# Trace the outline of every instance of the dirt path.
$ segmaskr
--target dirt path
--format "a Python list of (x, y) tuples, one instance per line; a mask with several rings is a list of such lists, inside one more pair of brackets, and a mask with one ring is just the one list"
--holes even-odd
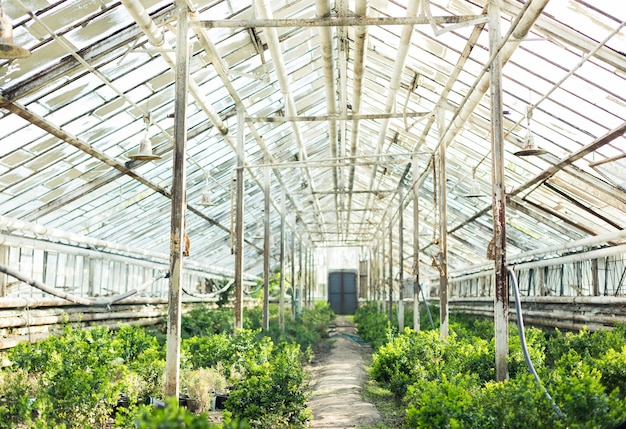
[(344, 317), (338, 315), (334, 322), (336, 327), (330, 331), (331, 348), (328, 352), (321, 355), (319, 361), (313, 363), (309, 369), (312, 379), (311, 383), (312, 393), (307, 406), (313, 411), (314, 417), (311, 427), (316, 428), (335, 429), (354, 428), (365, 425), (373, 425), (380, 420), (380, 415), (373, 405), (361, 399), (361, 389), (368, 377), (363, 366), (371, 353), (371, 348), (362, 343), (355, 334), (355, 327)]

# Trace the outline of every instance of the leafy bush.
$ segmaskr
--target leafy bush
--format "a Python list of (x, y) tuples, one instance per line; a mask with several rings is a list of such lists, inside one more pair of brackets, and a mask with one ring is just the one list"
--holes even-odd
[(354, 321), (357, 327), (357, 334), (364, 340), (371, 344), (375, 351), (381, 346), (389, 341), (390, 337), (392, 337), (397, 333), (397, 329), (392, 326), (387, 314), (379, 311), (375, 303), (368, 303), (358, 307), (355, 312)]
[(419, 380), (425, 380), (434, 379), (439, 376), (442, 366), (446, 345), (446, 341), (440, 339), (438, 331), (424, 331), (416, 332), (406, 328), (404, 332), (385, 345), (381, 346), (373, 356), (373, 360), (370, 370), (370, 375), (372, 379), (382, 384), (392, 392), (399, 399), (405, 395), (408, 386)]
[(136, 419), (136, 429), (177, 429), (181, 428), (192, 429), (247, 429), (249, 426), (244, 422), (231, 422), (225, 425), (209, 423), (206, 414), (196, 415), (189, 412), (184, 408), (178, 406), (176, 399), (166, 399), (166, 406), (161, 409), (154, 409), (150, 407), (142, 407)]
[(253, 428), (281, 427), (298, 428), (306, 428), (306, 422), (312, 417), (306, 407), (307, 396), (304, 391), (305, 374), (300, 363), (300, 350), (298, 345), (294, 344), (282, 343), (276, 347), (271, 343), (265, 343), (263, 355), (271, 355), (270, 359), (264, 360), (254, 359), (250, 355), (245, 362), (242, 379), (236, 384), (225, 404), (227, 411), (237, 418), (247, 420)]
[[(528, 372), (516, 326), (511, 325), (509, 343), (509, 381), (495, 382), (495, 353), (493, 327), (481, 320), (467, 318), (451, 324), (451, 333), (444, 342), (437, 332), (415, 332), (408, 330), (394, 337), (374, 354), (369, 375), (383, 387), (394, 393), (400, 402), (406, 405), (405, 423), (407, 427), (424, 428), (438, 427), (449, 428), (491, 428), (498, 429), (538, 427), (565, 428), (614, 428), (626, 419), (625, 387), (626, 383), (626, 332), (623, 325), (609, 331), (590, 332), (584, 329), (577, 333), (562, 334), (557, 331), (553, 334), (534, 328), (526, 329), (526, 339), (531, 359), (542, 380), (543, 386), (538, 384)], [(373, 315), (370, 321), (380, 316)], [(368, 327), (366, 320), (362, 325)]]
[(190, 338), (195, 336), (199, 337), (229, 332), (234, 332), (234, 314), (232, 309), (226, 308), (211, 308), (206, 305), (201, 307), (196, 307), (185, 313), (181, 318), (181, 338), (185, 339)]
[(416, 428), (485, 428), (479, 424), (483, 419), (480, 410), (474, 406), (473, 392), (478, 384), (477, 380), (469, 374), (457, 374), (450, 380), (443, 373), (440, 379), (434, 380), (424, 380), (414, 384), (408, 389), (407, 400), (410, 405), (407, 410), (406, 423), (409, 427)]
[(626, 346), (623, 346), (620, 350), (608, 349), (601, 359), (596, 359), (595, 366), (602, 375), (601, 379), (603, 384), (609, 393), (616, 392), (622, 400), (626, 397)]
[(234, 370), (239, 372), (248, 356), (253, 356), (257, 359), (264, 360), (268, 358), (263, 345), (272, 341), (267, 337), (262, 337), (259, 330), (253, 331), (245, 329), (238, 331), (237, 335), (229, 334), (216, 334), (206, 337), (194, 337), (182, 341), (181, 346), (181, 350), (183, 355), (182, 360), (191, 368), (214, 368), (220, 365), (227, 370)]
[[(0, 391), (4, 396), (0, 404), (0, 427), (71, 428), (109, 427), (114, 416), (116, 428), (157, 427), (175, 427), (176, 422), (192, 427), (206, 427), (199, 420), (173, 410), (157, 411), (140, 404), (149, 396), (162, 398), (165, 364), (163, 344), (141, 327), (122, 326), (115, 332), (103, 327), (88, 329), (75, 329), (67, 325), (60, 337), (51, 337), (36, 344), (21, 343), (6, 354), (13, 365), (0, 371)], [(200, 400), (201, 411), (208, 409), (211, 391), (224, 391), (228, 383), (235, 386), (231, 393), (235, 398), (239, 395), (241, 401), (232, 401), (230, 414), (251, 419), (256, 427), (303, 427), (310, 416), (306, 409), (306, 396), (304, 392), (304, 374), (301, 363), (305, 355), (300, 351), (301, 343), (309, 351), (326, 332), (333, 315), (328, 304), (323, 303), (303, 310), (294, 324), (288, 323), (285, 330), (277, 333), (278, 339), (290, 342), (277, 346), (259, 330), (243, 329), (234, 336), (226, 321), (233, 311), (201, 309), (189, 314), (194, 321), (187, 320), (188, 334), (198, 335), (182, 340), (181, 383), (183, 391)], [(209, 332), (222, 330), (225, 325), (228, 331), (219, 334)], [(121, 398), (127, 405), (116, 407)]]
[[(36, 344), (21, 343), (7, 353), (12, 365), (2, 374), (23, 373), (25, 378), (37, 380), (28, 395), (16, 378), (5, 391), (21, 404), (29, 401), (35, 427), (61, 427), (70, 428), (101, 427), (109, 418), (112, 410), (123, 393), (134, 404), (145, 394), (153, 394), (162, 391), (162, 375), (165, 364), (162, 358), (163, 352), (154, 338), (146, 334), (142, 328), (122, 326), (116, 334), (104, 327), (88, 329), (76, 329), (66, 325), (60, 337), (50, 337)], [(12, 408), (2, 410), (5, 420), (28, 419), (25, 409)]]
[(29, 427), (32, 420), (34, 409), (32, 405), (37, 391), (37, 381), (24, 370), (8, 368), (4, 370), (0, 371), (0, 392), (2, 392), (2, 399), (0, 402), (0, 428)]
[[(116, 402), (123, 386), (119, 383), (124, 370), (113, 346), (111, 333), (105, 328), (95, 328), (88, 330), (76, 329), (66, 326), (62, 337), (50, 337), (43, 342), (41, 348), (26, 345), (13, 349), (9, 354), (10, 359), (27, 372), (38, 378), (37, 395), (33, 404), (38, 413), (38, 421), (44, 422), (49, 426), (73, 428), (93, 427), (102, 424), (107, 418), (111, 408)], [(30, 356), (38, 357), (32, 363), (27, 362)]]

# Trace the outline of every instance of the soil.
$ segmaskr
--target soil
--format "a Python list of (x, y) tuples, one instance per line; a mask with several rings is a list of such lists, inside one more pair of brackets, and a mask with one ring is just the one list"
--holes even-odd
[(365, 367), (371, 356), (372, 349), (355, 335), (355, 326), (344, 316), (337, 316), (330, 330), (327, 346), (318, 351), (316, 358), (309, 367), (308, 371), (311, 377), (311, 396), (308, 402), (308, 408), (312, 410), (314, 417), (310, 427), (314, 428), (335, 429), (354, 428), (373, 425), (381, 421), (381, 417), (374, 405), (363, 400), (361, 392), (368, 379)]

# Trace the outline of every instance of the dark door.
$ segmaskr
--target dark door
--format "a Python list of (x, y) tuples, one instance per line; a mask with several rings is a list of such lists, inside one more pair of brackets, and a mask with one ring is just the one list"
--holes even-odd
[(328, 284), (328, 297), (331, 308), (335, 314), (354, 314), (358, 303), (357, 278), (357, 272), (354, 270), (342, 270), (338, 271), (333, 271), (329, 273)]

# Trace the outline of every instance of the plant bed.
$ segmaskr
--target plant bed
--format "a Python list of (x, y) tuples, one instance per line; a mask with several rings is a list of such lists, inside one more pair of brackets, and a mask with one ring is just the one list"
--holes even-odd
[[(177, 417), (171, 411), (157, 412), (168, 408), (163, 392), (163, 381), (165, 366), (165, 350), (155, 337), (138, 327), (122, 326), (114, 332), (102, 326), (89, 329), (76, 328), (66, 325), (61, 336), (50, 337), (36, 344), (22, 343), (5, 354), (11, 365), (0, 370), (0, 390), (5, 396), (5, 401), (0, 401), (0, 428), (29, 427), (45, 428), (62, 427), (66, 429), (109, 427), (135, 429), (138, 417), (153, 413), (159, 418)], [(191, 415), (202, 416), (206, 420), (222, 416), (209, 416), (214, 392), (227, 393), (218, 403), (224, 404), (224, 424), (228, 426), (239, 420), (248, 420), (251, 427), (304, 427), (310, 416), (306, 409), (306, 382), (301, 364), (311, 358), (309, 353), (303, 353), (295, 337), (282, 336), (284, 342), (275, 343), (259, 330), (241, 330), (235, 337), (230, 333), (212, 334), (202, 337), (190, 337), (181, 342), (181, 397), (177, 406)], [(308, 320), (309, 326), (304, 330), (297, 328), (294, 332), (303, 334), (301, 338), (314, 338), (307, 331), (323, 332), (323, 320), (328, 319), (327, 311), (320, 315), (312, 311), (296, 323)]]
[(442, 340), (437, 332), (427, 331), (415, 332), (409, 329), (401, 333), (389, 336), (389, 341), (381, 346), (373, 356), (370, 376), (382, 388), (392, 392), (398, 405), (404, 409), (404, 425), (413, 428), (447, 427), (470, 428), (478, 427), (491, 429), (540, 427), (563, 428), (614, 428), (626, 420), (626, 327), (618, 326), (609, 331), (590, 332), (585, 330), (575, 333), (562, 334), (558, 330), (544, 331), (534, 328), (526, 329), (526, 336), (530, 357), (541, 380), (540, 385), (528, 371), (515, 325), (510, 327), (509, 354), (509, 381), (495, 382), (495, 350), (492, 327), (484, 321), (474, 321), (464, 325), (452, 322), (449, 337)]

